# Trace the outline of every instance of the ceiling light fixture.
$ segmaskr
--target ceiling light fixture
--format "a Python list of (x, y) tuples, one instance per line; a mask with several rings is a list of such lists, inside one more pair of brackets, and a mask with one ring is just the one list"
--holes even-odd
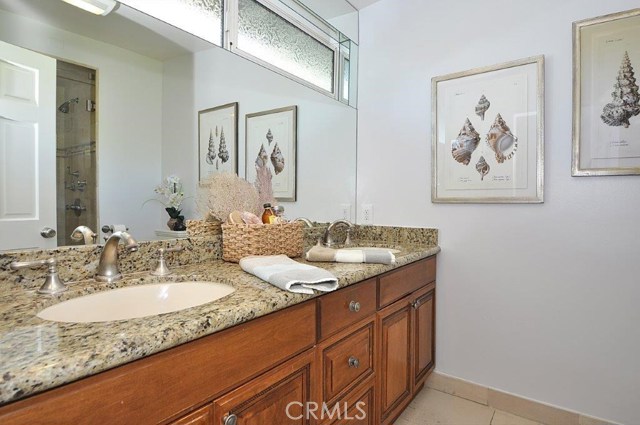
[(61, 0), (67, 3), (82, 9), (86, 11), (97, 15), (106, 16), (115, 9), (118, 4), (117, 0)]

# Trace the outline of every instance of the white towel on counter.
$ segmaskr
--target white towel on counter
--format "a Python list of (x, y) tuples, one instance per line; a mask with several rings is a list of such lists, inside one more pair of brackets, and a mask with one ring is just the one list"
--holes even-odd
[(317, 245), (307, 251), (306, 258), (308, 261), (329, 262), (356, 263), (394, 264), (396, 261), (395, 255), (388, 249), (375, 249), (371, 248), (357, 249), (334, 249)]
[(240, 267), (246, 272), (254, 275), (264, 280), (281, 289), (296, 293), (313, 294), (315, 290), (326, 292), (332, 291), (338, 288), (338, 279), (331, 273), (323, 269), (313, 266), (297, 262), (289, 258), (285, 255), (275, 255), (271, 256), (250, 256), (242, 258), (239, 263)]

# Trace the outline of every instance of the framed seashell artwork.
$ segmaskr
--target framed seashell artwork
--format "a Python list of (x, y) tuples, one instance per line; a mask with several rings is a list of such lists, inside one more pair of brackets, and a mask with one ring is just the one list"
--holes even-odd
[(212, 174), (225, 172), (238, 174), (238, 103), (236, 102), (200, 111), (198, 115), (198, 144), (199, 181)]
[(640, 91), (637, 74), (640, 70), (640, 9), (627, 11), (580, 21), (573, 23), (573, 132), (572, 176), (636, 175), (640, 175)]
[(514, 61), (436, 77), (432, 78), (432, 203), (543, 203), (544, 141), (544, 56), (537, 56)]
[(249, 114), (244, 117), (246, 122), (245, 141), (246, 146), (245, 165), (246, 181), (255, 182), (256, 187), (271, 185), (274, 197), (279, 201), (296, 201), (297, 163), (296, 159), (297, 143), (297, 105)]

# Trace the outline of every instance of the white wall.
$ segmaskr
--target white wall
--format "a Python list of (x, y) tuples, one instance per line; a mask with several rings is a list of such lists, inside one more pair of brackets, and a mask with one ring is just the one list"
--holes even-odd
[[(184, 178), (187, 195), (195, 193), (198, 179), (197, 144), (197, 121), (198, 111), (233, 102), (239, 102), (238, 138), (239, 150), (239, 176), (245, 176), (245, 114), (294, 105), (298, 105), (297, 202), (282, 202), (287, 218), (306, 216), (313, 220), (328, 221), (342, 218), (340, 204), (347, 203), (352, 205), (352, 214), (355, 219), (355, 206), (356, 110), (291, 80), (219, 48), (213, 48), (196, 54), (173, 59), (165, 62), (164, 100), (163, 174), (175, 173)], [(197, 215), (190, 206), (185, 209), (188, 219)], [(185, 102), (191, 102), (193, 109), (184, 108)], [(184, 122), (191, 122), (191, 126), (179, 124)]]
[(140, 240), (155, 239), (154, 230), (166, 227), (158, 210), (164, 208), (158, 204), (141, 206), (144, 200), (154, 197), (153, 189), (161, 180), (161, 153), (160, 149), (161, 131), (162, 63), (126, 50), (52, 27), (27, 18), (0, 11), (0, 39), (4, 41), (64, 60), (97, 69), (98, 73), (97, 97), (98, 105), (97, 135), (98, 143), (98, 186), (99, 225), (124, 223), (129, 226), (133, 236)]
[[(534, 2), (506, 0), (466, 1), (382, 0), (360, 11), (360, 52), (358, 164), (358, 204), (374, 204), (374, 220), (378, 224), (439, 227), (441, 251), (438, 261), (437, 371), (572, 410), (628, 424), (640, 424), (640, 276), (639, 245), (640, 177), (572, 178), (570, 174), (572, 103), (572, 21), (638, 7), (633, 0), (538, 0)], [(431, 77), (544, 53), (546, 61), (545, 203), (541, 205), (438, 205), (430, 203), (431, 170), (430, 83)]]

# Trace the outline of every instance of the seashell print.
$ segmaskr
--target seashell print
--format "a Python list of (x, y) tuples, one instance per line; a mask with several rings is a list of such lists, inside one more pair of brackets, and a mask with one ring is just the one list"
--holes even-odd
[(218, 127), (217, 125), (215, 129), (215, 134), (216, 138), (219, 136)]
[(270, 128), (269, 128), (267, 133), (266, 134), (266, 138), (268, 142), (269, 147), (270, 146), (273, 140), (273, 135)]
[(486, 112), (490, 107), (490, 103), (487, 99), (484, 94), (483, 94), (475, 108), (475, 111), (476, 115), (480, 116), (481, 120), (484, 121), (484, 117)]
[(267, 164), (268, 159), (268, 155), (265, 149), (263, 144), (262, 144), (258, 154), (255, 161), (255, 165), (260, 168), (266, 166)]
[[(514, 155), (517, 149), (517, 137), (514, 136), (506, 123), (499, 113), (498, 113), (487, 135), (487, 143), (494, 152), (498, 163), (502, 163), (506, 160), (511, 159)], [(511, 149), (512, 149), (510, 153), (505, 153)]]
[(275, 171), (276, 175), (283, 171), (285, 164), (285, 160), (279, 147), (277, 142), (276, 142), (273, 150), (270, 157)]
[(452, 156), (456, 161), (465, 165), (469, 164), (471, 158), (471, 154), (473, 153), (480, 141), (480, 135), (476, 131), (468, 118), (467, 118), (465, 123), (456, 139), (452, 143)]
[(611, 94), (612, 98), (612, 102), (605, 105), (601, 117), (602, 121), (609, 126), (622, 126), (627, 129), (630, 124), (629, 119), (640, 114), (640, 97), (639, 90), (631, 63), (627, 51), (625, 51), (621, 65), (614, 86), (614, 90)]
[[(205, 157), (206, 162), (211, 165), (213, 165), (215, 157), (216, 157), (215, 152), (215, 140), (213, 136), (213, 130), (210, 129), (210, 135), (208, 145), (208, 151)], [(216, 128), (216, 133), (217, 131), (217, 126)]]
[(481, 156), (475, 167), (478, 172), (481, 176), (481, 181), (483, 181), (484, 177), (485, 176), (489, 173), (490, 169), (490, 167), (487, 163), (484, 157), (485, 156)]
[(218, 156), (222, 162), (223, 164), (227, 162), (228, 161), (230, 156), (226, 146), (226, 141), (223, 128), (221, 128), (220, 136), (220, 140)]

